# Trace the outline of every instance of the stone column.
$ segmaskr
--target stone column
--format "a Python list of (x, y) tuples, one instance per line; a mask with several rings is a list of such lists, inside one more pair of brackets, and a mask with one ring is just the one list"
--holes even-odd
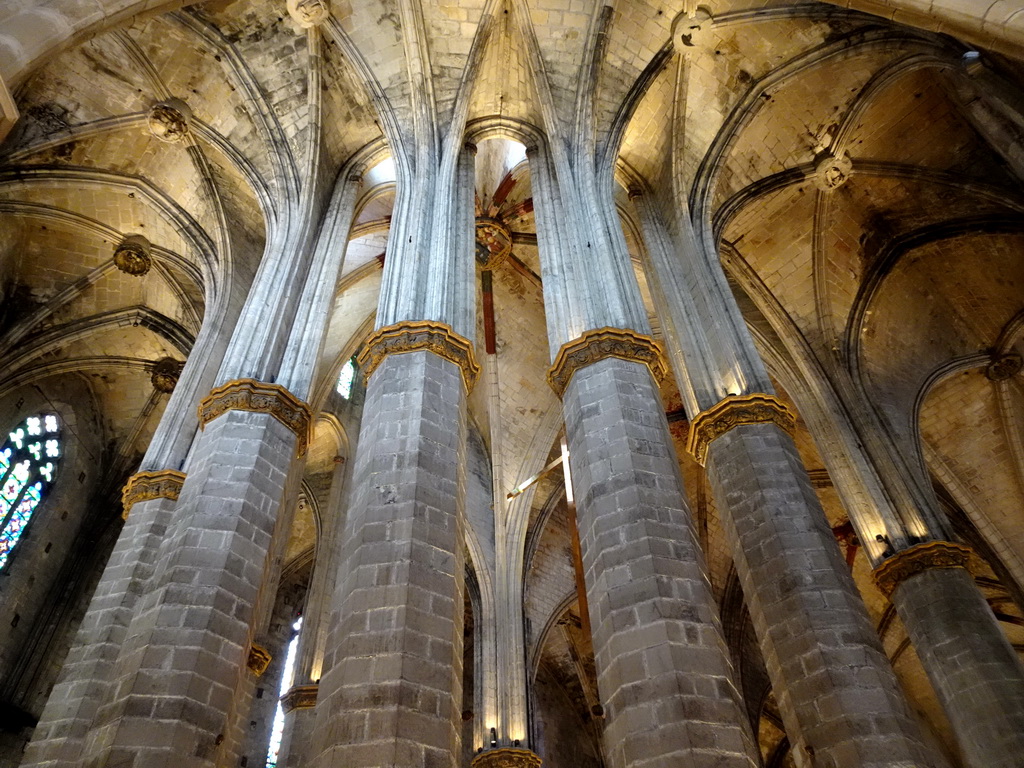
[(132, 478), (125, 490), (125, 513), (131, 512), (115, 545), (54, 689), (47, 702), (23, 761), (23, 766), (71, 766), (77, 764), (81, 756), (85, 740), (99, 705), (109, 693), (111, 673), (141, 591), (151, 576), (157, 551), (168, 526), (184, 477), (183, 473), (169, 470), (157, 473), (141, 473)]
[(756, 766), (756, 746), (745, 724), (702, 555), (695, 538), (678, 465), (653, 372), (661, 372), (660, 352), (647, 338), (627, 331), (603, 329), (564, 346), (549, 377), (563, 401), (600, 692), (606, 716), (605, 747), (610, 766)]
[[(308, 345), (288, 342), (289, 334), (322, 336), (327, 316), (307, 317), (310, 301), (299, 305), (298, 295), (332, 293), (344, 250), (332, 241), (345, 214), (346, 175), (335, 187), (335, 198), (321, 227), (300, 224), (316, 207), (310, 200), (281, 216), (283, 230), (275, 230), (229, 346), (218, 377), (224, 382), (204, 399), (200, 409), (201, 432), (193, 445), (177, 505), (147, 502), (139, 521), (146, 534), (133, 535), (152, 550), (136, 548), (122, 559), (136, 563), (130, 577), (113, 584), (118, 623), (103, 650), (103, 663), (94, 663), (90, 702), (77, 713), (75, 727), (91, 725), (87, 737), (75, 736), (73, 765), (168, 766), (185, 760), (196, 767), (229, 764), (238, 761), (238, 714), (246, 709), (253, 687), (247, 666), (258, 667), (260, 653), (252, 640), (276, 585), (271, 577), (272, 540), (289, 527), (288, 515), (277, 515), (296, 457), (304, 452), (310, 417), (309, 408), (285, 386), (237, 376), (248, 374), (275, 378), (305, 396), (316, 360)], [(283, 366), (285, 350), (306, 349)], [(105, 618), (98, 613), (86, 619), (87, 627)], [(166, 442), (175, 450), (181, 443), (173, 434)], [(44, 764), (59, 765), (40, 752)], [(276, 313), (271, 324), (261, 320)]]
[[(670, 766), (757, 766), (757, 748), (745, 720), (701, 552), (697, 544), (656, 380), (665, 370), (661, 351), (644, 333), (650, 333), (637, 284), (630, 269), (624, 238), (609, 195), (597, 192), (611, 179), (578, 178), (566, 158), (536, 165), (535, 189), (551, 191), (535, 197), (546, 302), (558, 310), (548, 316), (549, 340), (558, 351), (547, 380), (562, 398), (568, 443), (600, 694), (605, 713), (605, 754), (611, 768)], [(558, 226), (571, 247), (554, 254), (546, 246), (550, 225)], [(549, 194), (576, 214), (556, 222), (544, 205)], [(577, 338), (577, 317), (590, 329)]]
[(1024, 666), (976, 586), (968, 568), (971, 551), (962, 545), (936, 541), (913, 546), (886, 560), (874, 573), (879, 588), (891, 598), (954, 730), (966, 765), (972, 768), (1012, 768), (1019, 765), (1024, 751)]
[(100, 704), (110, 696), (115, 664), (129, 624), (153, 573), (159, 548), (166, 533), (185, 476), (180, 470), (198, 424), (195, 412), (196, 403), (210, 388), (239, 310), (231, 308), (230, 296), (224, 292), (211, 308), (168, 403), (142, 463), (143, 470), (129, 479), (122, 494), (124, 525), (88, 609), (37, 726), (23, 762), (24, 766), (69, 766), (78, 763), (88, 733)]
[(377, 318), (378, 326), (359, 357), (367, 386), (343, 550), (316, 709), (314, 766), (429, 766), (454, 768), (460, 756), (462, 683), (466, 398), (479, 373), (470, 339), (475, 327), (475, 306), (471, 175), (460, 171), (473, 162), (471, 148), (461, 148), (454, 157), (405, 159), (397, 163), (400, 173)]
[(115, 665), (115, 697), (100, 708), (86, 745), (86, 760), (97, 766), (169, 766), (179, 764), (185, 754), (193, 766), (213, 766), (238, 760), (222, 753), (242, 675), (248, 674), (247, 665), (258, 666), (258, 650), (252, 643), (257, 601), (268, 586), (264, 581), (275, 524), (293, 457), (303, 448), (309, 420), (308, 408), (279, 386), (242, 379), (215, 389), (203, 404), (204, 425), (147, 593), (141, 600)]
[(836, 768), (895, 765), (933, 766), (937, 759), (924, 744), (790, 436), (795, 419), (776, 398), (715, 254), (702, 248), (686, 212), (670, 204), (659, 210), (645, 194), (637, 198), (647, 249), (647, 268), (670, 339), (669, 345), (691, 418), (689, 448), (698, 462), (705, 464), (762, 651), (798, 766), (825, 765)]

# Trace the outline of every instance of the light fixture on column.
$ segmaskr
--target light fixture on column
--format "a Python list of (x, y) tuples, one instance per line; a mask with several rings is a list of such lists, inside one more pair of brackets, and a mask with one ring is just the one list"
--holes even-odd
[(491, 738), (490, 745), (492, 749), (497, 746), (496, 728), (493, 725), (490, 729)]

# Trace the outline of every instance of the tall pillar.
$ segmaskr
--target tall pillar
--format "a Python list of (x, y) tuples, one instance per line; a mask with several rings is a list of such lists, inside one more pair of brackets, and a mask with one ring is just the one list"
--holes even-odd
[[(671, 337), (669, 346), (691, 417), (689, 447), (697, 461), (705, 465), (794, 754), (798, 766), (826, 765), (841, 768), (895, 765), (934, 766), (937, 759), (924, 744), (791, 438), (794, 417), (776, 398), (715, 254), (703, 250), (686, 213), (669, 206), (658, 210), (646, 194), (636, 196), (647, 247), (647, 267), (658, 306)], [(670, 223), (667, 227), (661, 216), (663, 209)]]
[(211, 305), (198, 337), (161, 418), (160, 423), (142, 461), (142, 470), (130, 478), (122, 494), (124, 525), (94, 593), (86, 613), (28, 747), (22, 765), (52, 767), (78, 765), (88, 733), (100, 704), (110, 698), (113, 672), (128, 626), (147, 588), (185, 476), (181, 469), (197, 426), (196, 404), (213, 382), (237, 315), (227, 290)]
[[(238, 762), (237, 714), (246, 708), (243, 692), (252, 690), (248, 667), (259, 661), (259, 650), (252, 641), (264, 606), (272, 596), (272, 542), (290, 522), (277, 514), (298, 454), (303, 454), (310, 420), (309, 408), (293, 393), (308, 393), (318, 346), (344, 251), (333, 240), (340, 226), (347, 231), (355, 196), (346, 175), (340, 176), (334, 199), (319, 229), (300, 224), (315, 207), (310, 201), (280, 217), (285, 229), (272, 231), (265, 255), (225, 355), (218, 377), (227, 383), (213, 389), (200, 406), (200, 432), (192, 446), (186, 476), (143, 473), (129, 487), (129, 491), (155, 485), (163, 494), (152, 500), (143, 494), (124, 531), (124, 557), (112, 562), (103, 582), (112, 592), (97, 595), (84, 626), (100, 625), (108, 614), (117, 618), (101, 649), (103, 659), (91, 658), (93, 678), (87, 682), (92, 699), (74, 713), (75, 737), (52, 759), (46, 742), (70, 733), (63, 722), (41, 734), (40, 748), (30, 755), (30, 764), (110, 766), (171, 766), (185, 761), (199, 768)], [(296, 334), (316, 336), (316, 344), (289, 340)], [(165, 442), (177, 451), (183, 442), (172, 435)], [(85, 687), (71, 683), (66, 687), (79, 697)], [(167, 499), (176, 480), (177, 503)], [(286, 358), (285, 350), (306, 350)], [(252, 377), (278, 379), (274, 385)]]
[[(746, 723), (700, 549), (696, 541), (656, 379), (664, 370), (660, 349), (649, 339), (646, 317), (612, 202), (596, 191), (603, 186), (594, 178), (577, 179), (566, 159), (535, 164), (535, 195), (546, 304), (556, 310), (548, 314), (549, 340), (558, 351), (547, 380), (562, 398), (573, 483), (599, 687), (606, 720), (604, 734), (606, 759), (613, 768), (641, 766), (731, 766), (749, 768), (758, 764), (756, 745)], [(553, 216), (544, 189), (577, 215), (558, 222), (570, 247), (555, 253), (544, 247)]]
[(401, 162), (375, 334), (370, 337), (359, 359), (367, 384), (350, 504), (316, 711), (313, 764), (322, 768), (339, 765), (355, 768), (386, 765), (454, 768), (460, 756), (463, 624), (466, 398), (479, 373), (470, 339), (475, 328), (475, 308), (471, 173), (472, 149), (463, 148), (452, 157)]
[(1012, 768), (1019, 765), (1024, 751), (1024, 665), (999, 626), (993, 612), (980, 593), (968, 569), (970, 550), (961, 545), (936, 540), (905, 549), (874, 570), (877, 584), (891, 599), (953, 728), (966, 765), (972, 768)]

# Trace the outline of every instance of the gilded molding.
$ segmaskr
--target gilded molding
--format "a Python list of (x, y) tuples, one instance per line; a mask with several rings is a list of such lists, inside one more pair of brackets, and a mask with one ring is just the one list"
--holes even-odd
[(944, 541), (930, 541), (910, 547), (887, 559), (872, 571), (872, 575), (877, 586), (888, 598), (902, 582), (913, 576), (933, 568), (968, 568), (972, 549), (961, 544)]
[(298, 438), (296, 451), (299, 456), (304, 454), (308, 444), (312, 415), (310, 407), (282, 386), (248, 379), (230, 381), (212, 390), (201, 402), (198, 409), (200, 427), (204, 428), (207, 423), (232, 410), (238, 410), (269, 414), (293, 431)]
[(318, 684), (293, 686), (279, 699), (283, 710), (286, 714), (296, 709), (304, 709), (313, 708), (316, 704), (318, 693)]
[(705, 464), (709, 447), (714, 440), (737, 427), (750, 424), (767, 423), (774, 424), (791, 436), (795, 429), (795, 416), (789, 408), (774, 396), (762, 393), (728, 396), (710, 408), (697, 414), (690, 423), (687, 450), (701, 466)]
[(657, 382), (663, 380), (667, 372), (664, 354), (659, 343), (647, 336), (628, 330), (605, 327), (587, 331), (574, 340), (562, 345), (547, 375), (547, 381), (558, 396), (562, 397), (575, 371), (607, 358), (615, 358), (645, 364)]
[(541, 758), (533, 752), (527, 749), (503, 747), (484, 751), (476, 755), (471, 764), (472, 768), (539, 768), (542, 763)]
[(186, 476), (183, 472), (173, 470), (139, 472), (130, 477), (122, 490), (122, 519), (126, 519), (133, 505), (138, 502), (160, 498), (166, 498), (172, 500), (177, 500)]
[(258, 677), (264, 673), (272, 660), (272, 656), (267, 649), (260, 646), (255, 643), (251, 643), (247, 659), (247, 668), (253, 672)]
[(363, 372), (365, 383), (388, 355), (420, 351), (432, 352), (460, 367), (468, 394), (475, 384), (480, 372), (480, 367), (476, 362), (472, 344), (466, 339), (457, 334), (446, 324), (433, 321), (405, 321), (380, 328), (371, 335), (356, 360)]

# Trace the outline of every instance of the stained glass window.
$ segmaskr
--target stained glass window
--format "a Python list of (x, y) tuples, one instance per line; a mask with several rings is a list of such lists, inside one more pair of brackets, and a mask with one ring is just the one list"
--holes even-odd
[[(281, 684), (279, 690), (279, 698), (285, 694), (292, 686), (299, 634), (302, 623), (302, 617), (299, 617), (292, 626), (294, 631), (292, 638), (288, 646)], [(276, 768), (282, 741), (284, 724), (284, 712), (280, 700), (277, 705), (275, 716), (273, 723), (267, 759), (266, 768)]]
[(354, 379), (355, 369), (354, 360), (350, 359), (345, 364), (340, 371), (336, 388), (338, 393), (343, 397), (347, 399), (350, 397)]
[(8, 435), (8, 439), (0, 450), (0, 569), (4, 568), (13, 550), (19, 541), (33, 514), (54, 481), (58, 462), (62, 454), (59, 420), (52, 414), (43, 414), (28, 418)]

